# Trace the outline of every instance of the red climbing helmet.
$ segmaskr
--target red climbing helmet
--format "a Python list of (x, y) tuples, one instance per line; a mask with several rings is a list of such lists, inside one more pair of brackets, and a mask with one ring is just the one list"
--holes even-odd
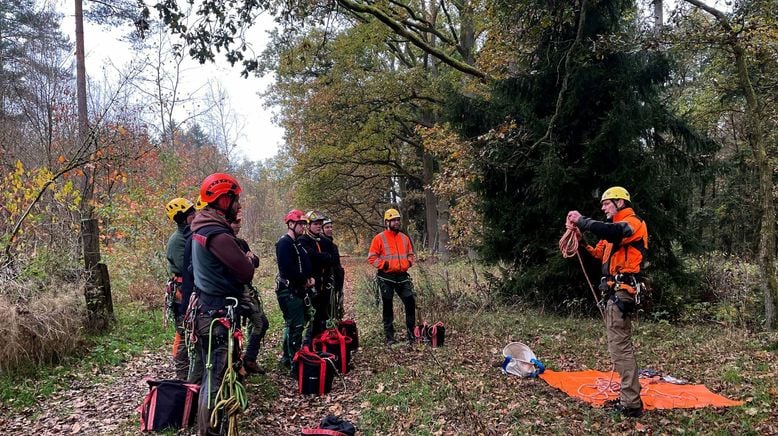
[(304, 221), (307, 222), (308, 220), (307, 218), (302, 211), (295, 209), (291, 209), (286, 215), (284, 221), (287, 225), (290, 221), (296, 222), (300, 221)]
[(204, 203), (209, 203), (214, 202), (218, 197), (224, 194), (231, 194), (235, 196), (239, 195), (242, 191), (242, 189), (235, 178), (228, 174), (224, 173), (214, 173), (205, 178), (202, 183), (200, 189), (200, 197)]

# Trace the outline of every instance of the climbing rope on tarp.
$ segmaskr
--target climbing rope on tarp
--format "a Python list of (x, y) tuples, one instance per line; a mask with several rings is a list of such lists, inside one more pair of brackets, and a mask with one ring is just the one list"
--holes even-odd
[[(645, 410), (658, 409), (716, 407), (729, 407), (742, 405), (744, 402), (730, 399), (712, 392), (703, 385), (685, 384), (678, 384), (666, 381), (656, 377), (641, 377), (640, 381), (641, 387), (641, 397)], [(567, 372), (560, 372), (547, 370), (538, 376), (550, 385), (559, 389), (571, 396), (582, 400), (596, 406), (602, 406), (607, 400), (619, 398), (620, 378), (614, 371), (606, 372), (591, 370)]]

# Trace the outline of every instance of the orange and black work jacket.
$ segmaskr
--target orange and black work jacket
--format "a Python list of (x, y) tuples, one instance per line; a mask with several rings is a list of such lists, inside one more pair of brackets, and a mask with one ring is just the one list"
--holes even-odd
[(394, 232), (388, 229), (374, 236), (371, 244), (368, 256), (368, 262), (372, 265), (379, 271), (390, 273), (405, 273), (413, 264), (415, 257), (411, 240), (408, 236), (401, 232)]
[(640, 273), (642, 263), (648, 247), (648, 237), (647, 226), (643, 220), (636, 216), (632, 208), (624, 208), (616, 213), (613, 218), (612, 223), (599, 221), (584, 217), (580, 218), (576, 224), (580, 229), (590, 231), (601, 239), (594, 247), (587, 245), (586, 250), (594, 257), (602, 261), (602, 274), (606, 276), (615, 276), (619, 274), (636, 274)]

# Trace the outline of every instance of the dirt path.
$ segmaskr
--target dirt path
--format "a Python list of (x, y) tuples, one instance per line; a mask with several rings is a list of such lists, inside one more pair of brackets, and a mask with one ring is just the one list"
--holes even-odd
[(0, 419), (0, 425), (3, 434), (14, 434), (23, 435), (78, 434), (99, 435), (136, 434), (138, 426), (136, 409), (143, 399), (148, 390), (147, 379), (162, 378), (173, 378), (173, 372), (168, 353), (166, 348), (145, 353), (124, 364), (108, 372), (89, 374), (80, 374), (70, 381), (70, 388), (56, 393), (48, 400), (31, 408), (26, 409), (12, 418)]

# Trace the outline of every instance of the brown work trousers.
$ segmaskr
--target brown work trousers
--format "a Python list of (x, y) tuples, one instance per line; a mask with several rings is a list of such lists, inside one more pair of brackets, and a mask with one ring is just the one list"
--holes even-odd
[[(605, 312), (605, 320), (608, 344), (608, 350), (615, 368), (621, 379), (620, 402), (624, 407), (633, 408), (642, 407), (640, 396), (641, 387), (640, 385), (635, 355), (631, 339), (631, 326), (633, 313), (625, 316), (616, 304), (609, 298)], [(627, 292), (619, 291), (615, 294), (622, 302), (633, 304), (634, 300)]]

